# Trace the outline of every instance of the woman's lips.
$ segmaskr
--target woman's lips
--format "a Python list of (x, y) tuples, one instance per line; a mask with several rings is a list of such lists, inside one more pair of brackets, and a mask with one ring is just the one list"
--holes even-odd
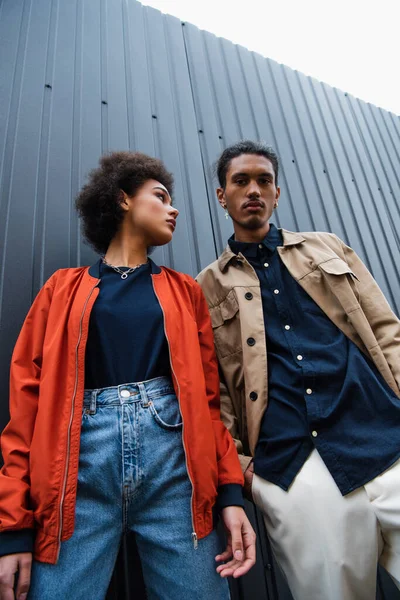
[(170, 219), (166, 221), (168, 222), (167, 223), (172, 226), (175, 231), (176, 225), (176, 220), (174, 219)]

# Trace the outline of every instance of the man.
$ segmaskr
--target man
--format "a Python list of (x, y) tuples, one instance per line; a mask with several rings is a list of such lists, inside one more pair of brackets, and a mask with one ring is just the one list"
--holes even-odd
[(209, 304), (220, 368), (222, 417), (234, 438), (245, 475), (245, 487), (263, 513), (274, 553), (288, 580), (295, 600), (373, 600), (376, 592), (376, 566), (378, 559), (400, 588), (400, 324), (368, 270), (352, 249), (331, 233), (295, 233), (278, 229), (268, 222), (279, 203), (278, 158), (270, 147), (245, 140), (225, 149), (218, 162), (218, 201), (233, 221), (234, 233), (220, 257), (197, 276)]

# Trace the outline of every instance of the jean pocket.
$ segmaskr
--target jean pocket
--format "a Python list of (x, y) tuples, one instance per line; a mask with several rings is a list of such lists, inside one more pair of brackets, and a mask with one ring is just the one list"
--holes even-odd
[(149, 401), (149, 408), (157, 424), (164, 429), (171, 430), (178, 430), (182, 429), (183, 424), (178, 401), (175, 395), (168, 395), (154, 401)]

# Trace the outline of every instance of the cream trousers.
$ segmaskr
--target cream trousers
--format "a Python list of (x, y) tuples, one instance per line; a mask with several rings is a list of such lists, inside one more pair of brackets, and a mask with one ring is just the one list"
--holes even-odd
[(379, 476), (346, 496), (342, 496), (332, 477), (317, 451), (313, 450), (287, 492), (254, 474), (252, 488), (254, 501), (263, 513), (265, 524), (275, 557), (285, 574), (295, 600), (375, 600), (377, 565), (378, 561), (389, 573), (400, 590), (400, 460)]

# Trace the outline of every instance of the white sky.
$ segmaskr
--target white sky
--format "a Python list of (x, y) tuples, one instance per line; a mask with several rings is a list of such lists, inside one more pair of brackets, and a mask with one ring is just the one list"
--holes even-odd
[(366, 101), (379, 106), (400, 116), (400, 0), (334, 0), (336, 2), (321, 0), (141, 0), (143, 4), (149, 5), (245, 47), (316, 78)]

